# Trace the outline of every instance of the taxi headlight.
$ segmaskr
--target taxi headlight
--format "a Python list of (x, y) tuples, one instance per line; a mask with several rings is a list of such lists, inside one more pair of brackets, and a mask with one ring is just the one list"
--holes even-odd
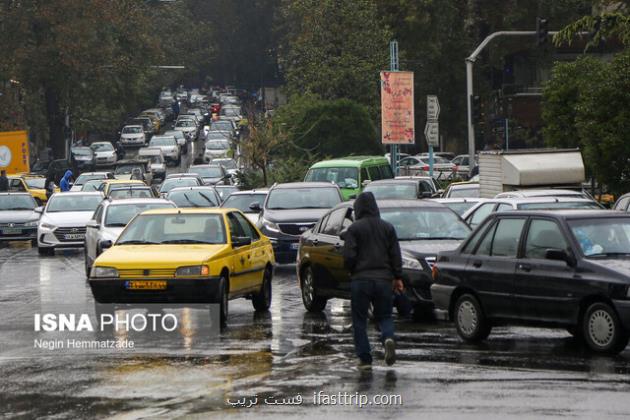
[(419, 270), (423, 270), (423, 268), (419, 261), (413, 258), (403, 256), (402, 261), (402, 267), (405, 269)]
[(209, 270), (208, 266), (202, 265), (198, 266), (187, 266), (178, 268), (175, 273), (176, 277), (199, 276), (206, 276), (209, 274)]
[(117, 269), (116, 269), (112, 267), (103, 267), (95, 266), (94, 268), (93, 266), (91, 273), (91, 277), (100, 278), (104, 278), (119, 277), (119, 273), (118, 273)]

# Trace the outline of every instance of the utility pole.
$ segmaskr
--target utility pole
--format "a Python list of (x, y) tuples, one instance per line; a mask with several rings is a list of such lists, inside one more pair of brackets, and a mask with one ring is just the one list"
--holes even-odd
[[(399, 66), (398, 43), (395, 39), (390, 42), (390, 71), (399, 71)], [(391, 165), (394, 176), (398, 176), (398, 145), (393, 143), (390, 147), (390, 153)]]

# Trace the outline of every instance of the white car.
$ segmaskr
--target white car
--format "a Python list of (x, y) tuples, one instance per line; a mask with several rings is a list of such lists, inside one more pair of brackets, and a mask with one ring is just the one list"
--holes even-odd
[(205, 162), (209, 162), (217, 158), (225, 158), (229, 157), (230, 146), (230, 142), (225, 139), (221, 140), (210, 140), (206, 141), (204, 154), (204, 158)]
[(175, 130), (166, 130), (163, 135), (167, 136), (171, 136), (175, 137), (178, 144), (182, 150), (183, 152), (187, 144), (187, 138), (183, 131)]
[(78, 177), (77, 177), (70, 190), (71, 191), (82, 191), (83, 185), (89, 181), (98, 180), (115, 179), (114, 173), (110, 172), (84, 172)]
[(40, 255), (53, 255), (56, 248), (78, 248), (83, 247), (87, 222), (90, 220), (95, 210), (103, 199), (103, 194), (99, 192), (65, 192), (63, 193), (56, 193), (51, 196), (42, 212), (39, 222), (37, 232), (38, 251)]
[(146, 210), (176, 207), (173, 203), (167, 200), (161, 199), (146, 199), (103, 200), (87, 223), (85, 237), (85, 263), (86, 275), (88, 275), (95, 259), (103, 252), (100, 246), (101, 241), (110, 241), (115, 242), (122, 231), (131, 219), (140, 213)]
[(165, 159), (175, 163), (179, 164), (181, 156), (181, 149), (174, 136), (167, 136), (163, 135), (161, 136), (154, 136), (149, 143), (149, 147), (154, 148), (160, 148)]
[(258, 223), (263, 205), (268, 193), (268, 190), (252, 190), (248, 191), (240, 191), (231, 193), (224, 201), (221, 207), (226, 208), (235, 208), (243, 212), (248, 219), (255, 225)]
[(109, 142), (95, 142), (90, 145), (90, 147), (94, 152), (95, 156), (95, 160), (96, 166), (110, 166), (115, 164), (118, 159), (116, 151), (112, 144)]
[(190, 116), (190, 118), (178, 119), (179, 120), (175, 123), (174, 130), (178, 131), (182, 131), (185, 135), (192, 139), (195, 139), (197, 135), (198, 125), (196, 121), (194, 116)]
[(120, 141), (123, 146), (146, 146), (146, 136), (144, 132), (143, 126), (139, 125), (127, 125), (121, 130)]
[(138, 154), (138, 159), (144, 160), (148, 160), (150, 169), (154, 179), (165, 179), (166, 175), (166, 163), (161, 149), (157, 147), (148, 147), (139, 149)]

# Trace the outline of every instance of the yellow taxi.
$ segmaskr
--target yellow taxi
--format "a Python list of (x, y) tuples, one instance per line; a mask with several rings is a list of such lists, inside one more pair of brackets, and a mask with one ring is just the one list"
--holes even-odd
[(111, 180), (105, 180), (101, 186), (99, 187), (101, 191), (103, 191), (104, 196), (107, 197), (113, 188), (122, 188), (131, 186), (135, 186), (139, 185), (144, 186), (148, 185), (144, 181), (138, 180), (120, 180), (115, 179)]
[[(9, 191), (16, 192), (27, 192), (31, 194), (39, 206), (46, 203), (48, 199), (46, 194), (45, 183), (45, 177), (24, 175), (11, 175), (8, 176), (9, 182)], [(55, 192), (59, 192), (59, 187), (55, 187)]]
[(88, 280), (95, 300), (100, 303), (220, 303), (221, 326), (226, 326), (228, 311), (228, 300), (244, 297), (252, 300), (255, 311), (267, 311), (271, 303), (271, 282), (275, 260), (271, 242), (239, 210), (218, 208), (191, 208), (187, 209), (161, 209), (145, 211), (133, 219), (127, 226), (113, 245), (111, 241), (100, 241), (100, 247), (107, 250), (94, 261)]

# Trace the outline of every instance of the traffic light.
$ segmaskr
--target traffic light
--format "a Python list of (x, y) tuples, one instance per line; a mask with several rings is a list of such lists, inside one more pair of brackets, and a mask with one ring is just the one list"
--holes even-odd
[(548, 20), (543, 18), (537, 17), (536, 22), (536, 28), (537, 46), (543, 46), (547, 43), (548, 39)]
[(471, 113), (472, 121), (473, 123), (478, 122), (481, 118), (481, 101), (480, 96), (476, 95), (472, 96), (471, 97)]

